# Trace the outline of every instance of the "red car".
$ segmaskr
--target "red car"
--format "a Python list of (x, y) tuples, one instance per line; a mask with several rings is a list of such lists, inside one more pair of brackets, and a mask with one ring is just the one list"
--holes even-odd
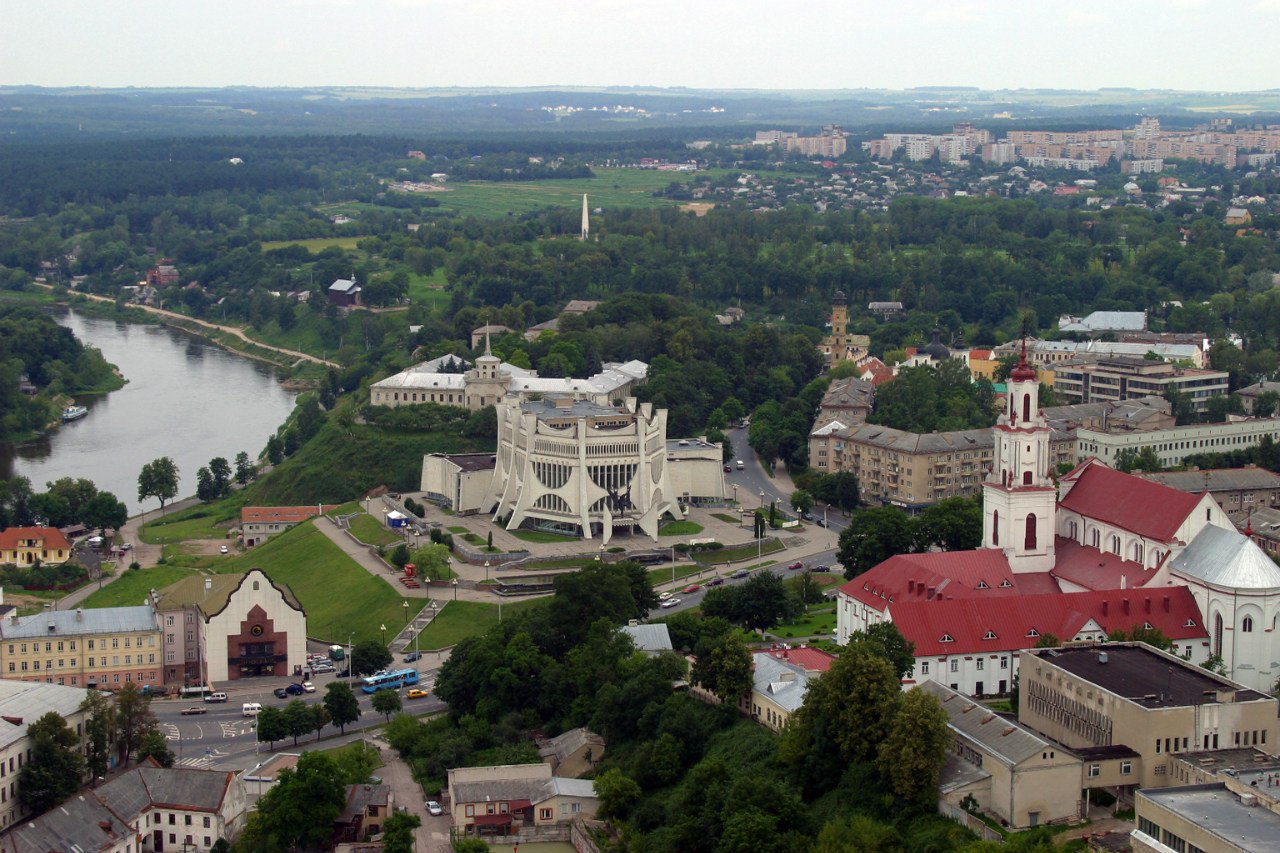
[(788, 566), (788, 570), (799, 570), (804, 567), (802, 562), (798, 561), (793, 563)]
[(683, 589), (683, 594), (689, 594), (697, 592), (701, 589), (701, 585), (697, 584), (691, 584)]

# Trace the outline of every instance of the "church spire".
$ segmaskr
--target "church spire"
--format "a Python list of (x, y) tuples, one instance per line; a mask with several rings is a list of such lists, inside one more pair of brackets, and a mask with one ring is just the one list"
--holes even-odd
[(490, 342), (490, 324), (486, 321), (485, 332), (485, 356), (492, 356)]

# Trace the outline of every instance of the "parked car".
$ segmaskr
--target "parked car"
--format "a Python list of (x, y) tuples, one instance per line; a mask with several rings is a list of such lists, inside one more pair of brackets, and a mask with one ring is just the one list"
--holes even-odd
[(220, 554), (224, 555), (229, 553), (229, 549), (227, 545), (221, 545), (220, 548)]
[(119, 548), (120, 551), (125, 552), (131, 550), (133, 547), (132, 543), (125, 542), (120, 545)]
[(658, 597), (660, 601), (664, 601), (672, 597), (672, 593), (668, 591), (663, 592), (659, 593)]
[(323, 663), (318, 663), (314, 666), (314, 670), (317, 674), (322, 673), (332, 673), (336, 670), (332, 663), (322, 662)]
[(275, 697), (283, 699), (288, 698), (290, 692), (284, 687), (279, 687), (274, 689), (273, 693)]
[(659, 606), (665, 609), (672, 608), (679, 605), (681, 602), (681, 600), (677, 598), (669, 598), (662, 602)]
[(304, 681), (301, 685), (304, 692), (309, 693), (313, 693), (317, 691), (313, 683), (309, 681)]
[(729, 465), (724, 465), (723, 469), (725, 473), (732, 473), (733, 468)]
[(746, 569), (739, 569), (731, 574), (729, 578), (736, 579), (742, 579), (748, 577), (750, 571)]
[(224, 703), (228, 701), (228, 695), (224, 692), (216, 691), (206, 695), (203, 701), (207, 703)]
[(710, 579), (706, 582), (706, 586), (711, 587), (722, 585), (725, 581), (725, 579), (721, 577), (715, 577)]
[(350, 677), (350, 669), (344, 669), (337, 673), (337, 677), (342, 678), (346, 678)]
[(826, 573), (831, 571), (831, 567), (828, 565), (817, 565), (812, 568), (812, 571), (815, 572)]
[(803, 569), (804, 566), (802, 562), (797, 561), (787, 566), (788, 570), (798, 570)]
[(701, 585), (697, 584), (691, 584), (687, 586), (681, 591), (685, 594), (690, 594), (695, 593), (701, 590)]
[(828, 526), (826, 520), (821, 518), (819, 518), (815, 520), (817, 526), (825, 528)]
[(441, 805), (436, 801), (430, 800), (426, 802), (426, 808), (431, 816), (439, 816), (443, 815), (444, 811)]
[(305, 689), (301, 683), (292, 683), (287, 685), (285, 689), (288, 695), (301, 695), (305, 692)]
[(419, 688), (412, 688), (408, 690), (406, 695), (408, 699), (412, 699), (425, 698), (429, 695), (429, 691)]
[(410, 663), (415, 662), (419, 660), (421, 656), (419, 652), (414, 651), (405, 655), (403, 659), (404, 663)]
[(192, 706), (182, 709), (180, 712), (181, 715), (198, 715), (207, 713), (208, 709), (202, 706)]

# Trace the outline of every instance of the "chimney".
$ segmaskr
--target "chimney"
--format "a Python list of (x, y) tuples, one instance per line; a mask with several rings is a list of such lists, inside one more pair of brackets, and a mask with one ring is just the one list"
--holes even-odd
[(1150, 596), (1144, 597), (1144, 612), (1149, 614), (1151, 611), (1151, 600)]
[(1122, 609), (1124, 614), (1127, 615), (1130, 613), (1130, 603), (1128, 598), (1122, 599)]
[(909, 579), (908, 584), (908, 592), (913, 594), (915, 591), (915, 583), (914, 579)]
[(206, 593), (210, 592), (212, 588), (212, 580), (210, 577), (206, 577), (204, 581), (204, 589)]
[(76, 615), (75, 617), (77, 622), (83, 621), (83, 608), (78, 607), (76, 610)]
[(1099, 653), (1098, 658), (1098, 663), (1104, 665), (1108, 663), (1108, 653), (1104, 651)]
[(1107, 616), (1109, 612), (1109, 601), (1103, 600), (1101, 604), (1102, 614), (1105, 616)]
[(1169, 612), (1171, 608), (1170, 597), (1168, 594), (1163, 597), (1163, 608), (1165, 612)]
[(928, 587), (926, 595), (927, 599), (934, 599), (936, 592), (936, 587)]

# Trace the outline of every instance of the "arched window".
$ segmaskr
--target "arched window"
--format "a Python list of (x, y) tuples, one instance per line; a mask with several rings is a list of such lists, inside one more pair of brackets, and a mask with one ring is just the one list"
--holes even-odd
[(1118, 535), (1113, 534), (1110, 538), (1110, 551), (1118, 555), (1120, 554), (1121, 546), (1120, 539)]
[(1212, 521), (1212, 508), (1206, 508), (1206, 521)]
[(1068, 537), (1074, 540), (1076, 539), (1078, 531), (1078, 526), (1075, 520), (1068, 521)]
[(1036, 515), (1033, 513), (1028, 515), (1026, 519), (1024, 545), (1024, 550), (1033, 550), (1037, 548)]
[(992, 546), (999, 546), (999, 515), (998, 510), (993, 512), (992, 533)]
[(1028, 470), (1023, 472), (1023, 485), (1029, 486), (1032, 485), (1032, 472)]
[(1096, 528), (1091, 531), (1090, 543), (1092, 547), (1100, 549), (1100, 531)]
[(1242, 620), (1241, 627), (1241, 631), (1244, 633), (1253, 633), (1254, 622), (1251, 616), (1247, 616)]
[(1136, 542), (1132, 546), (1133, 558), (1135, 562), (1142, 563), (1144, 556), (1144, 549), (1142, 543)]
[(1214, 618), (1213, 650), (1212, 654), (1216, 656), (1221, 656), (1222, 646), (1223, 622), (1221, 614), (1217, 614)]
[(1030, 409), (1031, 402), (1029, 393), (1023, 395), (1023, 413), (1022, 417), (1024, 422), (1027, 422), (1031, 420)]

